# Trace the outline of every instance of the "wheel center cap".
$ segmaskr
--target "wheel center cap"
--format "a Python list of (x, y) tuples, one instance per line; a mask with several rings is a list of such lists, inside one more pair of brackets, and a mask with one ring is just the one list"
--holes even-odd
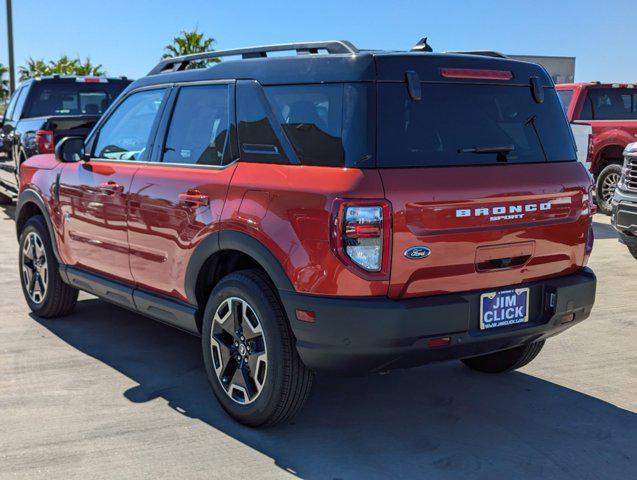
[(238, 347), (240, 355), (244, 356), (246, 352), (246, 347), (242, 342)]

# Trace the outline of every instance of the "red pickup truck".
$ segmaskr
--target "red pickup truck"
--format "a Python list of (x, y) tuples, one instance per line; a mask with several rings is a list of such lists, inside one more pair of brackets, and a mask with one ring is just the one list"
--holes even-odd
[(611, 209), (611, 202), (615, 189), (620, 178), (623, 159), (622, 153), (627, 144), (637, 141), (637, 89), (634, 84), (603, 84), (598, 82), (555, 85), (567, 115), (568, 121), (572, 124), (588, 124), (593, 128), (589, 140), (588, 156), (586, 164), (596, 181), (596, 194), (598, 207), (601, 212), (610, 215)]

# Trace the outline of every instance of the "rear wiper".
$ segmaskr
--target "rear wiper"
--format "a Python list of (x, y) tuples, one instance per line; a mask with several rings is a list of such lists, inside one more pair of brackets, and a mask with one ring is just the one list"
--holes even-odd
[(515, 147), (511, 145), (505, 145), (501, 146), (486, 147), (480, 148), (476, 147), (462, 148), (458, 150), (458, 153), (485, 154), (497, 154), (496, 160), (500, 162), (507, 162), (507, 155), (514, 151)]

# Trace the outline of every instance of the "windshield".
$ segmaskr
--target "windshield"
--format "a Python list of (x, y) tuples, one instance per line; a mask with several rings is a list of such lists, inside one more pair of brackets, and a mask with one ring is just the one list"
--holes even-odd
[(96, 83), (68, 82), (53, 83), (39, 82), (34, 85), (26, 110), (26, 117), (34, 117), (54, 115), (101, 115), (125, 87), (126, 83), (120, 82)]
[(521, 163), (576, 160), (576, 154), (561, 104), (554, 89), (544, 88), (544, 102), (539, 104), (534, 101), (530, 88), (526, 86), (505, 86), (485, 84), (443, 83), (422, 83), (422, 99), (416, 101), (411, 99), (404, 83), (379, 83), (378, 88), (378, 167), (406, 167), (492, 164), (501, 162)]

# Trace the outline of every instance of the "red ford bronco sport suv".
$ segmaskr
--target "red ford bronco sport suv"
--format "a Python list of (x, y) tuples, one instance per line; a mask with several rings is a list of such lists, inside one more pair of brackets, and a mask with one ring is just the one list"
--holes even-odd
[[(597, 281), (586, 265), (592, 247), (590, 175), (577, 159), (572, 136), (550, 77), (538, 65), (474, 54), (360, 51), (344, 40), (258, 47), (168, 59), (125, 89), (85, 140), (67, 137), (57, 144), (55, 155), (36, 155), (23, 164), (16, 220), (20, 246), (20, 269), (26, 300), (34, 313), (45, 318), (67, 314), (73, 309), (79, 289), (202, 337), (204, 363), (214, 394), (228, 414), (246, 425), (272, 425), (292, 417), (308, 396), (314, 371), (356, 374), (420, 365), (432, 361), (458, 359), (477, 371), (498, 373), (524, 366), (538, 354), (546, 340), (590, 316)], [(241, 58), (200, 69), (187, 69), (192, 61), (235, 55)], [(296, 51), (297, 55), (267, 57), (271, 51)]]
[(587, 166), (595, 178), (596, 188), (596, 199), (600, 212), (610, 216), (612, 198), (621, 176), (623, 159), (622, 153), (626, 145), (637, 140), (637, 90), (634, 84), (603, 84), (599, 82), (590, 83), (562, 84), (555, 86), (563, 104), (569, 121), (574, 125), (589, 125), (592, 129), (589, 138)]

